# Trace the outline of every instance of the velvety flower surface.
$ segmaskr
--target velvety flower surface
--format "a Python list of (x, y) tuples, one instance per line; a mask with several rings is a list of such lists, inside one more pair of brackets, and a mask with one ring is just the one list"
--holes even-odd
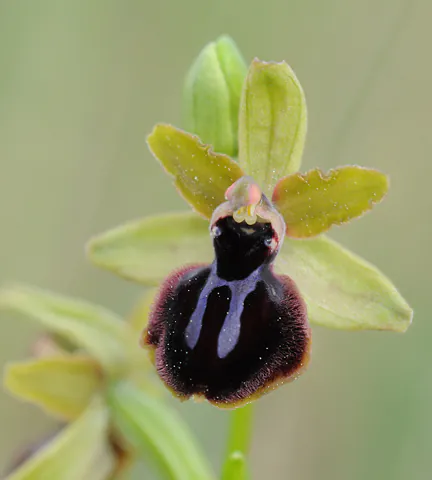
[[(222, 83), (217, 85), (206, 116), (221, 114), (214, 105), (225, 105), (223, 118), (238, 117), (238, 149), (231, 144), (225, 150), (216, 122), (210, 130), (203, 129), (203, 118), (192, 108), (188, 113), (194, 117), (189, 125), (199, 125), (210, 144), (213, 134), (220, 151), (216, 152), (194, 135), (166, 124), (157, 125), (148, 138), (149, 149), (172, 177), (180, 194), (201, 217), (193, 213), (166, 215), (139, 220), (96, 237), (89, 243), (89, 254), (94, 262), (127, 278), (147, 284), (161, 284), (141, 342), (150, 350), (159, 375), (169, 389), (179, 397), (202, 396), (218, 406), (229, 407), (243, 404), (298, 376), (307, 364), (310, 351), (309, 322), (334, 328), (405, 331), (411, 321), (412, 311), (393, 285), (380, 271), (321, 234), (334, 225), (340, 225), (360, 216), (382, 200), (388, 189), (388, 178), (379, 171), (356, 166), (340, 167), (325, 174), (318, 169), (298, 174), (306, 132), (306, 108), (304, 92), (288, 64), (253, 60), (239, 92), (229, 98), (240, 98), (236, 111), (226, 100)], [(208, 93), (207, 63), (200, 58), (198, 66), (193, 67), (186, 86), (188, 97), (202, 105)], [(224, 153), (237, 154), (239, 159), (231, 158)], [(229, 77), (229, 67), (221, 71)]]

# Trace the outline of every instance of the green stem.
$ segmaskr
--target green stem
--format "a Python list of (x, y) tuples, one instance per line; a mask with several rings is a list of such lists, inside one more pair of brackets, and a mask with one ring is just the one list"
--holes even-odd
[(227, 455), (236, 451), (240, 451), (244, 454), (247, 454), (250, 446), (253, 426), (253, 413), (254, 409), (253, 404), (249, 404), (243, 407), (235, 409), (231, 414), (231, 418), (227, 449)]
[(243, 407), (235, 409), (231, 414), (231, 420), (229, 430), (226, 457), (223, 469), (222, 480), (232, 480), (230, 479), (241, 480), (247, 478), (245, 459), (250, 447), (252, 437), (253, 423), (253, 412), (254, 408), (251, 403)]

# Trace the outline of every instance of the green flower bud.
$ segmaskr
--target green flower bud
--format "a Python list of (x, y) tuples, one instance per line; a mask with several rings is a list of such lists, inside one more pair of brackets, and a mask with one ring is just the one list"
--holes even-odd
[(184, 88), (183, 101), (183, 126), (185, 130), (198, 135), (204, 143), (211, 144), (216, 152), (223, 153), (232, 156), (237, 156), (238, 150), (238, 124), (239, 108), (241, 92), (247, 71), (247, 67), (234, 41), (229, 36), (223, 36), (208, 44), (201, 52), (187, 74)]

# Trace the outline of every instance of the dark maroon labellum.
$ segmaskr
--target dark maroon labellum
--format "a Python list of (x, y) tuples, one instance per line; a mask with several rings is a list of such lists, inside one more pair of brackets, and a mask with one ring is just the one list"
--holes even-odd
[(143, 343), (156, 351), (154, 361), (160, 377), (177, 396), (185, 398), (195, 395), (200, 396), (219, 406), (231, 407), (240, 405), (260, 396), (281, 384), (296, 378), (308, 361), (310, 345), (310, 331), (307, 321), (306, 307), (293, 281), (288, 277), (273, 274), (272, 264), (277, 252), (278, 240), (270, 222), (249, 225), (244, 222), (237, 223), (231, 216), (218, 219), (212, 229), (216, 260), (209, 266), (188, 266), (172, 274), (164, 283), (155, 302)]

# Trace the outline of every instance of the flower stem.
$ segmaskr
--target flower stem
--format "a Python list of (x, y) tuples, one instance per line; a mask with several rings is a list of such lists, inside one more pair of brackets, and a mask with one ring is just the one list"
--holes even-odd
[(231, 414), (231, 418), (229, 430), (226, 457), (223, 469), (222, 480), (242, 480), (247, 478), (246, 460), (246, 456), (249, 450), (252, 437), (253, 421), (253, 411), (254, 407), (251, 403), (243, 407), (235, 409)]

